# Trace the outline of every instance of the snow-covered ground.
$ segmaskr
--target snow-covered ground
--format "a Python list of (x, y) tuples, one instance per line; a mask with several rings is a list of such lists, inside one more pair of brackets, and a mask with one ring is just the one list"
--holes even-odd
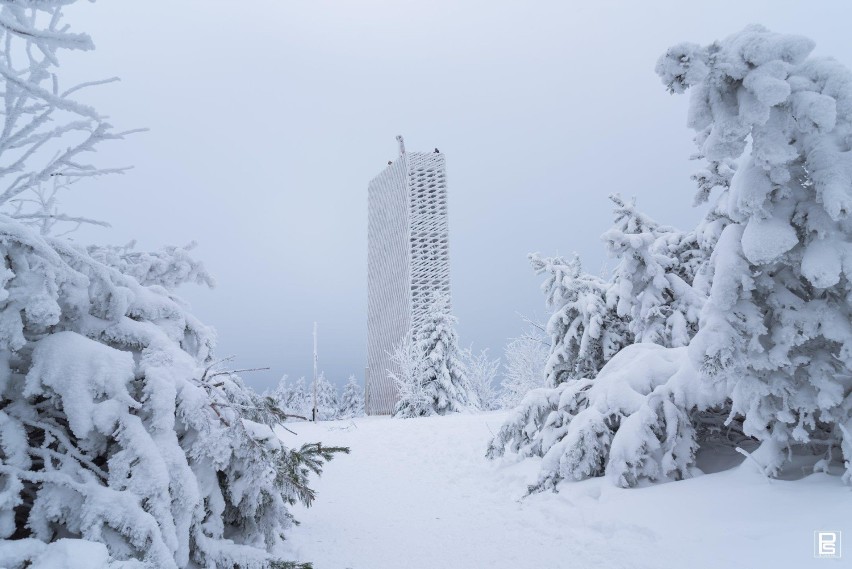
[(377, 418), (289, 425), (298, 435), (279, 431), (282, 438), (291, 445), (311, 441), (351, 447), (351, 455), (337, 457), (314, 484), (319, 494), (314, 507), (295, 509), (301, 524), (289, 533), (293, 558), (315, 563), (316, 569), (433, 569), (620, 568), (679, 569), (848, 567), (852, 556), (852, 541), (842, 559), (814, 559), (814, 530), (846, 530), (843, 537), (852, 540), (852, 491), (833, 476), (818, 474), (796, 481), (768, 480), (747, 465), (687, 480), (634, 489), (619, 489), (603, 479), (561, 484), (560, 491), (522, 498), (526, 484), (536, 480), (538, 460), (488, 462), (483, 456), (487, 442), (506, 414), (494, 413), (401, 420)]

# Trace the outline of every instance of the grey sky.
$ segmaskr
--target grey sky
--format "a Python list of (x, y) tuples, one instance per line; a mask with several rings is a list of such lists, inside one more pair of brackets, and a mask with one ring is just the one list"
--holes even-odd
[(366, 318), (366, 190), (368, 181), (396, 154), (395, 134), (404, 134), (409, 150), (442, 149), (448, 160), (452, 285), (461, 341), (500, 354), (506, 341), (524, 328), (516, 313), (544, 316), (543, 299), (525, 254), (580, 252), (589, 271), (598, 272), (606, 261), (599, 236), (611, 223), (607, 193), (638, 197), (642, 209), (664, 222), (688, 227), (701, 213), (692, 209), (691, 134), (685, 129), (687, 98), (668, 95), (652, 70), (657, 58), (668, 46), (685, 40), (705, 44), (753, 23), (815, 39), (818, 52), (852, 65), (846, 2), (680, 2), (336, 1), (101, 0), (67, 9), (67, 21), (93, 36), (98, 49), (63, 61), (67, 80), (122, 76), (122, 83), (88, 91), (84, 99), (111, 116), (118, 128), (149, 127), (152, 131), (102, 149), (100, 163), (136, 165), (127, 175), (79, 185), (66, 200), (67, 211), (111, 220), (113, 229), (84, 230), (76, 239), (121, 244), (135, 238), (143, 249), (198, 240), (198, 253), (219, 282), (213, 291), (188, 286), (181, 290), (200, 318), (219, 329), (219, 354), (236, 354), (238, 366), (270, 366), (272, 371), (244, 376), (257, 389), (273, 385), (281, 374), (311, 375), (311, 322), (320, 322), (320, 367), (338, 383), (351, 373), (363, 378)]

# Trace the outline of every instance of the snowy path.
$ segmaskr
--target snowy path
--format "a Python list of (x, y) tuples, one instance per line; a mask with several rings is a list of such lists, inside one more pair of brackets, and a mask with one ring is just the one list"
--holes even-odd
[(493, 569), (560, 568), (655, 569), (843, 567), (846, 560), (813, 559), (813, 530), (847, 529), (852, 553), (852, 492), (833, 477), (818, 475), (796, 482), (768, 481), (744, 467), (687, 481), (631, 490), (618, 489), (599, 479), (562, 485), (559, 494), (547, 493), (520, 500), (527, 483), (533, 480), (538, 466), (533, 459), (517, 464), (487, 462), (482, 456), (491, 431), (497, 430), (504, 414), (489, 414), (405, 420), (374, 418), (292, 426), (299, 436), (283, 433), (282, 438), (290, 444), (312, 441), (350, 446), (353, 454), (335, 459), (315, 485), (320, 493), (314, 507), (295, 511), (302, 524), (290, 532), (290, 545), (294, 558), (313, 561), (316, 569)]

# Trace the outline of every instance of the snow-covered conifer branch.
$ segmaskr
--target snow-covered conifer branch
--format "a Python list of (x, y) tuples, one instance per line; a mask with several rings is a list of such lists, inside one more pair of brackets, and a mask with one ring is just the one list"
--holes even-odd
[(183, 247), (167, 246), (156, 252), (135, 251), (135, 241), (123, 246), (89, 246), (87, 250), (89, 254), (103, 264), (113, 267), (131, 276), (144, 285), (159, 285), (170, 291), (185, 283), (194, 283), (211, 287), (215, 286), (215, 280), (206, 270), (203, 263), (193, 258), (190, 253), (197, 245), (194, 241)]

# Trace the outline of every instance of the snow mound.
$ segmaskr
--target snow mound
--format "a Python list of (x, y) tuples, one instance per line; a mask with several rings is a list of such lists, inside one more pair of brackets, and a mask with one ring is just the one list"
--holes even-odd
[(795, 246), (798, 242), (795, 230), (786, 220), (777, 218), (763, 219), (751, 218), (747, 224), (742, 234), (742, 249), (747, 259), (753, 264), (768, 263), (774, 261)]
[(635, 486), (643, 479), (654, 481), (685, 478), (691, 475), (698, 443), (689, 413), (695, 410), (703, 410), (720, 403), (720, 396), (699, 381), (686, 347), (672, 348), (640, 343), (625, 347), (605, 365), (594, 380), (582, 379), (566, 382), (553, 389), (533, 390), (520, 404), (490, 443), (487, 454), (492, 459), (509, 452), (525, 456), (542, 456), (540, 478), (529, 490), (553, 489), (562, 479), (578, 480), (606, 474), (619, 487)]

